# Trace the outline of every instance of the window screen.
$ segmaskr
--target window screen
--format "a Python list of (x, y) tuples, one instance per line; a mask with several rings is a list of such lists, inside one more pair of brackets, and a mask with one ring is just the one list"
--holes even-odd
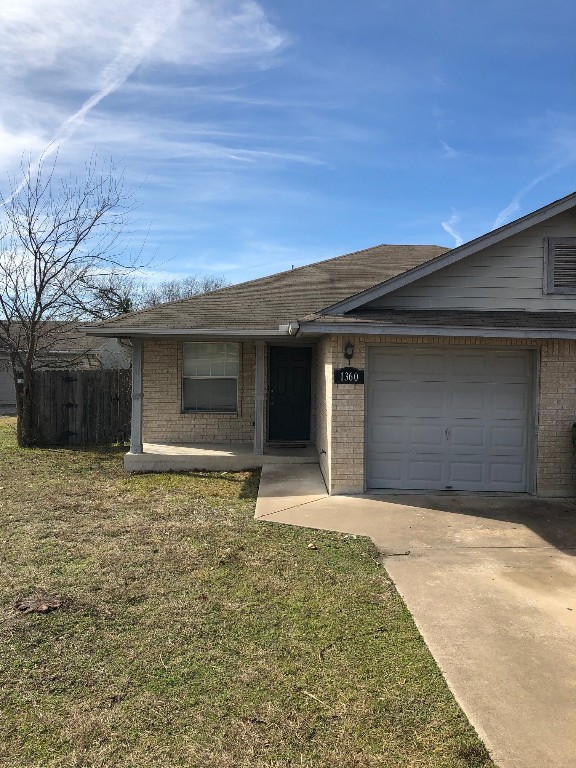
[(205, 412), (236, 412), (239, 362), (239, 345), (232, 343), (200, 342), (200, 343), (183, 343), (183, 407), (184, 411)]

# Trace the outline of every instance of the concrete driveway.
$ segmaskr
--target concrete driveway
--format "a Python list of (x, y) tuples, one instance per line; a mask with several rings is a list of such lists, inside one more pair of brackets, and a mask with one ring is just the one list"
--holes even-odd
[(541, 499), (525, 496), (407, 495), (328, 497), (317, 465), (264, 467), (256, 513), (258, 519), (370, 536), (382, 553), (384, 565), (404, 599), (457, 700), (501, 768), (576, 768), (576, 500)]

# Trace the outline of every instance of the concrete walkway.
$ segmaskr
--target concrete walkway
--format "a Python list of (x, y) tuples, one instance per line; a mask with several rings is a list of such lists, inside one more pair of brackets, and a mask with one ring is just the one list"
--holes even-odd
[(382, 553), (384, 565), (409, 608), (421, 632), (455, 696), (500, 768), (576, 768), (576, 504), (574, 500), (554, 499), (542, 500), (527, 496), (405, 495), (328, 497), (317, 465), (264, 466), (255, 516), (262, 520), (370, 536)]

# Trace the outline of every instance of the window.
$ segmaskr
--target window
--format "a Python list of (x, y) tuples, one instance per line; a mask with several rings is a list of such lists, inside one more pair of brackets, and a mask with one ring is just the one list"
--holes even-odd
[(195, 412), (229, 412), (233, 413), (237, 411), (237, 396), (239, 361), (239, 345), (232, 343), (183, 343), (183, 410)]
[(552, 237), (547, 240), (544, 293), (567, 294), (576, 294), (576, 237)]

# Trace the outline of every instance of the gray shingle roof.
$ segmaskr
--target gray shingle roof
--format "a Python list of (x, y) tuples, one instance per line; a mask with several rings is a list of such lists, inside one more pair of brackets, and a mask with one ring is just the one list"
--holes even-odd
[(284, 324), (307, 316), (383, 281), (389, 279), (444, 253), (448, 249), (431, 245), (380, 245), (371, 248), (266, 277), (220, 289), (216, 291), (129, 314), (99, 324), (97, 328), (108, 331), (125, 329), (128, 336), (131, 329), (272, 329), (277, 329), (279, 324)]

